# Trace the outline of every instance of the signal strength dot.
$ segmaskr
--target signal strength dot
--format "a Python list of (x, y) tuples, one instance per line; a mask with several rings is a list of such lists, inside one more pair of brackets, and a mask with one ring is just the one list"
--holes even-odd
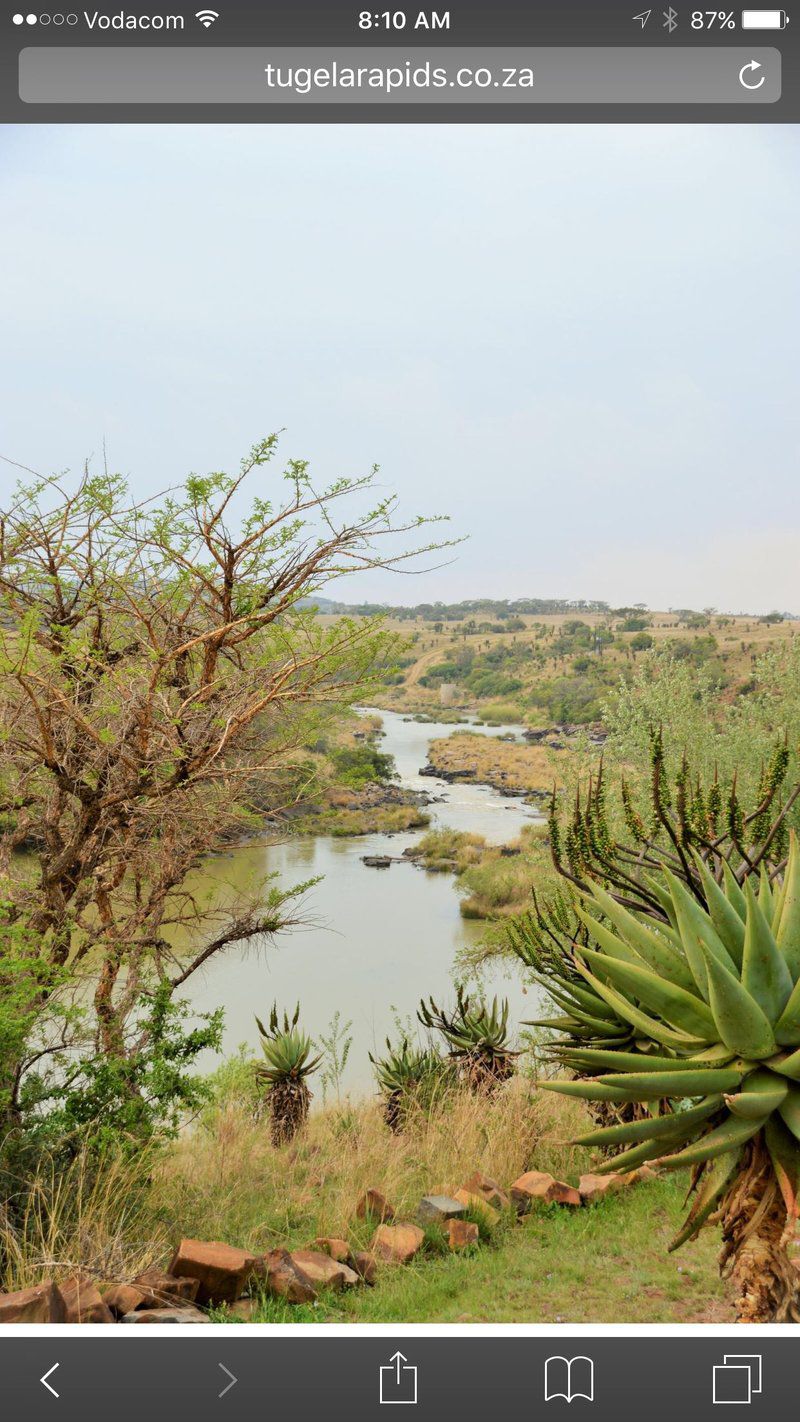
[(205, 28), (209, 28), (219, 16), (218, 12), (211, 9), (204, 9), (196, 13), (196, 18)]

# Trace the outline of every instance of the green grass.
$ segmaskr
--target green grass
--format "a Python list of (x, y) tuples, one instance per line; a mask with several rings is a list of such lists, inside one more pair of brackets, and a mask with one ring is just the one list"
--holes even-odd
[(667, 1245), (678, 1227), (686, 1181), (682, 1178), (643, 1183), (626, 1194), (577, 1211), (556, 1206), (539, 1208), (517, 1226), (505, 1221), (496, 1229), (494, 1241), (461, 1256), (431, 1252), (408, 1266), (381, 1269), (378, 1286), (322, 1296), (315, 1308), (291, 1309), (266, 1299), (254, 1322), (319, 1322), (540, 1323), (733, 1322), (730, 1296), (716, 1269), (719, 1237), (712, 1229), (673, 1256), (667, 1253)]

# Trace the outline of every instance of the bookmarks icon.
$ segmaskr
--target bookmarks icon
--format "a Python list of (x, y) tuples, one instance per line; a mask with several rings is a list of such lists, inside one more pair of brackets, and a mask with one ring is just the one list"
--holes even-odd
[(545, 1365), (545, 1401), (561, 1398), (570, 1403), (578, 1397), (590, 1402), (594, 1402), (594, 1365), (591, 1359), (582, 1355), (570, 1359), (558, 1355), (547, 1358)]

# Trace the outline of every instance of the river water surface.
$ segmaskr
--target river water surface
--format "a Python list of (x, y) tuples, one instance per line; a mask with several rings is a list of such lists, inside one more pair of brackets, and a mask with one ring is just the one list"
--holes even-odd
[[(425, 831), (388, 835), (300, 838), (276, 845), (248, 844), (213, 862), (213, 877), (241, 886), (272, 872), (283, 887), (322, 877), (305, 893), (301, 913), (304, 923), (266, 948), (241, 947), (219, 955), (194, 981), (192, 1002), (200, 1010), (225, 1009), (225, 1053), (233, 1053), (241, 1043), (257, 1050), (258, 1036), (253, 1014), (266, 1017), (273, 1001), (291, 1010), (299, 999), (302, 1026), (318, 1041), (337, 1009), (351, 1026), (352, 1045), (342, 1083), (355, 1097), (375, 1090), (367, 1052), (382, 1049), (386, 1035), (397, 1036), (393, 1019), (414, 1017), (421, 995), (452, 1001), (459, 951), (483, 937), (486, 925), (460, 917), (458, 895), (451, 875), (427, 873), (408, 862), (377, 871), (362, 864), (362, 855), (399, 855)], [(459, 783), (449, 785), (418, 774), (426, 761), (431, 740), (453, 733), (453, 725), (412, 722), (395, 713), (379, 711), (385, 733), (380, 748), (394, 756), (401, 786), (442, 797), (430, 806), (431, 826), (474, 832), (497, 844), (511, 840), (536, 816), (520, 799), (503, 797), (489, 788)], [(482, 972), (482, 990), (507, 996), (514, 1025), (534, 1008), (512, 961)], [(475, 728), (487, 735), (520, 734), (522, 727)]]

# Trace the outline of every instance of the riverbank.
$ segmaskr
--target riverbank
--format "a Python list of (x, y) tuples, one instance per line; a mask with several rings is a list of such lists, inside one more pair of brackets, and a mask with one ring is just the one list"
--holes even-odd
[[(288, 807), (278, 816), (269, 815), (260, 822), (260, 832), (271, 838), (328, 836), (345, 838), (382, 834), (391, 835), (424, 828), (431, 822), (426, 807), (431, 799), (430, 793), (399, 784), (393, 754), (380, 745), (384, 734), (382, 716), (376, 713), (344, 715), (303, 750), (303, 755), (289, 773), (291, 782), (284, 794)], [(256, 794), (252, 809), (259, 824), (259, 802)]]
[(453, 875), (460, 898), (460, 912), (464, 919), (491, 921), (501, 920), (530, 908), (532, 884), (540, 886), (552, 875), (546, 825), (539, 823), (524, 827), (519, 837), (505, 845), (490, 845), (479, 835), (433, 829), (404, 852), (417, 865), (430, 873), (449, 873)]

